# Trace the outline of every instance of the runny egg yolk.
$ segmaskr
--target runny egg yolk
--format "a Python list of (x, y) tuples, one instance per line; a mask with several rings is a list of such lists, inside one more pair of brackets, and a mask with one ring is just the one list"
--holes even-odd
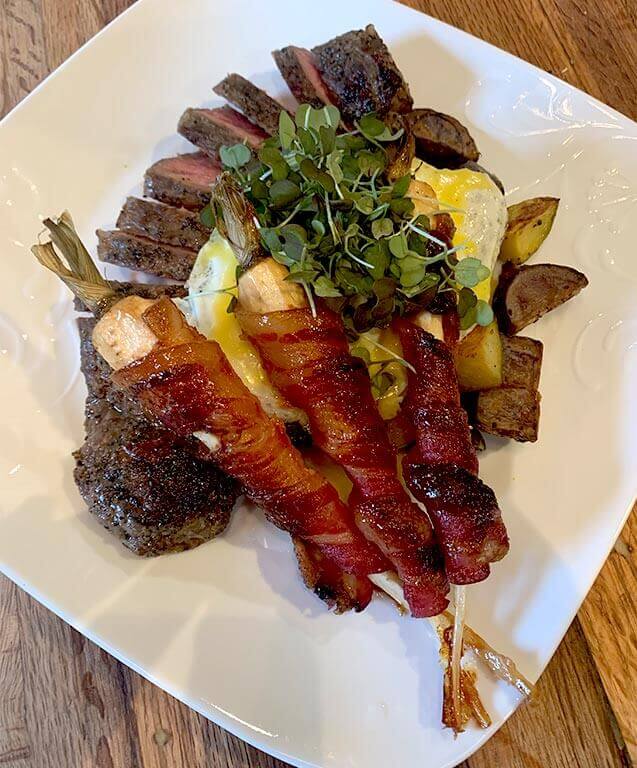
[(230, 364), (246, 386), (260, 401), (267, 413), (276, 415), (286, 421), (305, 421), (306, 417), (300, 411), (289, 406), (273, 387), (264, 369), (260, 358), (254, 346), (244, 337), (234, 314), (228, 310), (232, 298), (237, 295), (237, 272), (238, 262), (229, 244), (215, 229), (209, 240), (201, 248), (187, 283), (188, 299), (176, 300), (190, 323), (206, 337), (219, 343)]
[[(236, 271), (238, 263), (234, 254), (228, 243), (215, 230), (206, 244), (201, 248), (188, 281), (188, 311), (193, 323), (203, 335), (218, 342), (235, 369), (237, 365), (243, 369), (242, 359), (246, 359), (246, 373), (251, 384), (261, 376), (255, 350), (249, 342), (243, 338), (238, 324), (233, 314), (227, 311), (232, 298), (237, 293), (236, 284)], [(243, 378), (243, 371), (235, 371)]]
[[(434, 191), (440, 211), (449, 213), (455, 224), (453, 247), (460, 246), (457, 255), (459, 259), (469, 257), (476, 258), (493, 273), (507, 224), (507, 209), (503, 194), (492, 179), (486, 173), (467, 169), (438, 169), (422, 161), (415, 159), (411, 170), (417, 181), (427, 183)], [(491, 275), (473, 288), (478, 298), (488, 302), (491, 300)]]

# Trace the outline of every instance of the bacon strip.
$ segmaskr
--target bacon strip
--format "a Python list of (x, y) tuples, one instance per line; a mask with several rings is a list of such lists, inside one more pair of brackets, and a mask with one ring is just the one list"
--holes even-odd
[(489, 563), (502, 559), (508, 550), (508, 538), (495, 495), (478, 477), (478, 460), (472, 444), (467, 416), (461, 405), (458, 383), (451, 351), (442, 341), (405, 319), (397, 319), (394, 324), (400, 338), (404, 355), (417, 372), (410, 372), (407, 394), (403, 407), (416, 427), (416, 444), (403, 460), (403, 475), (412, 494), (425, 504), (444, 552), (447, 575), (453, 584), (469, 584), (484, 580), (490, 573)]
[(241, 482), (248, 497), (264, 509), (271, 522), (320, 550), (322, 554), (344, 572), (361, 577), (386, 570), (389, 565), (376, 547), (365, 539), (356, 526), (350, 512), (339, 498), (335, 489), (319, 474), (305, 465), (301, 456), (289, 441), (283, 424), (265, 415), (258, 401), (247, 389), (233, 370), (218, 344), (207, 340), (185, 322), (183, 316), (169, 299), (161, 299), (145, 311), (143, 319), (160, 341), (143, 359), (113, 373), (114, 382), (138, 401), (151, 416), (179, 436), (201, 435), (200, 439), (210, 444), (207, 456), (230, 475)]
[(373, 594), (373, 584), (367, 576), (356, 576), (343, 572), (334, 563), (324, 556), (318, 547), (306, 543), (299, 538), (294, 538), (293, 542), (299, 568), (305, 585), (338, 614), (345, 612), (352, 609), (358, 612), (364, 610), (371, 601)]
[(397, 475), (395, 455), (371, 394), (368, 374), (362, 361), (351, 356), (340, 316), (320, 305), (315, 318), (309, 308), (270, 312), (264, 314), (249, 312), (239, 305), (235, 313), (244, 332), (257, 347), (273, 383), (289, 402), (303, 409), (308, 415), (311, 431), (316, 444), (344, 468), (355, 486), (350, 501), (354, 505), (357, 523), (371, 541), (375, 542), (393, 564), (402, 580), (406, 598), (415, 617), (435, 616), (449, 604), (445, 596), (448, 589), (441, 556), (428, 518), (408, 497)]

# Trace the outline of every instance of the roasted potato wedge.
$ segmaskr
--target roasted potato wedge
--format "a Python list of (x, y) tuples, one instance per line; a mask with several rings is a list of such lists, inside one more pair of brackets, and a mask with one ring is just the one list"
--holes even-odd
[(477, 326), (466, 336), (459, 343), (456, 350), (456, 368), (461, 389), (468, 391), (482, 390), (500, 386), (502, 382), (502, 344), (496, 321), (487, 326)]
[(522, 387), (500, 387), (479, 393), (477, 401), (475, 426), (483, 432), (493, 435), (511, 438), (520, 442), (533, 442), (537, 440), (539, 423), (540, 407), (540, 397), (537, 391)]
[(501, 261), (520, 265), (527, 261), (539, 248), (551, 230), (559, 202), (559, 198), (547, 197), (539, 197), (523, 201), (508, 208), (508, 223), (506, 232), (502, 243), (499, 257)]
[(439, 167), (457, 167), (468, 161), (477, 161), (479, 157), (479, 152), (473, 139), (466, 128), (457, 120), (450, 116), (431, 109), (415, 109), (406, 116), (409, 130), (414, 135), (417, 157)]
[(586, 276), (574, 268), (551, 264), (525, 265), (517, 268), (510, 263), (504, 263), (494, 298), (493, 306), (495, 314), (501, 329), (506, 335), (512, 336), (576, 295), (589, 283)]

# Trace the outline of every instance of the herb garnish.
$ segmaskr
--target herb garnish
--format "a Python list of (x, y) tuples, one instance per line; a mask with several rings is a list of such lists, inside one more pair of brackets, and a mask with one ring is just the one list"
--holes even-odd
[[(308, 105), (300, 105), (293, 120), (285, 110), (280, 115), (278, 134), (266, 140), (256, 155), (244, 144), (221, 148), (220, 159), (239, 184), (256, 210), (262, 242), (275, 260), (289, 268), (288, 280), (302, 285), (313, 307), (313, 296), (323, 297), (332, 308), (342, 313), (347, 328), (354, 333), (388, 325), (393, 314), (424, 308), (441, 292), (455, 293), (463, 328), (491, 322), (493, 316), (489, 304), (478, 299), (472, 289), (489, 276), (489, 270), (476, 258), (459, 259), (443, 234), (432, 228), (433, 218), (415, 213), (413, 201), (407, 195), (411, 179), (409, 173), (394, 180), (387, 148), (402, 138), (403, 130), (393, 131), (373, 113), (362, 118), (353, 131), (339, 132), (340, 112), (332, 105), (317, 110)], [(215, 217), (209, 206), (201, 213), (204, 221), (211, 224)]]

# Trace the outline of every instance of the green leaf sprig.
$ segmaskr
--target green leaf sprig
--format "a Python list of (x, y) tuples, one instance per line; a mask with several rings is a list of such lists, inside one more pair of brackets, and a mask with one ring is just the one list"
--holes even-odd
[[(329, 105), (318, 110), (306, 104), (299, 106), (294, 119), (284, 110), (280, 115), (278, 133), (265, 141), (256, 154), (243, 144), (221, 148), (220, 158), (227, 171), (231, 172), (256, 210), (262, 242), (275, 260), (289, 268), (288, 280), (302, 285), (312, 306), (314, 296), (324, 298), (333, 309), (340, 311), (352, 335), (389, 324), (393, 315), (427, 307), (440, 291), (455, 291), (463, 327), (487, 323), (491, 307), (477, 299), (472, 289), (489, 275), (489, 271), (475, 258), (458, 259), (455, 250), (433, 230), (429, 217), (415, 213), (413, 201), (407, 196), (411, 179), (409, 173), (394, 180), (387, 148), (402, 137), (403, 129), (393, 131), (374, 114), (364, 116), (352, 131), (342, 132), (339, 109)], [(215, 218), (209, 206), (201, 214), (206, 224)]]

